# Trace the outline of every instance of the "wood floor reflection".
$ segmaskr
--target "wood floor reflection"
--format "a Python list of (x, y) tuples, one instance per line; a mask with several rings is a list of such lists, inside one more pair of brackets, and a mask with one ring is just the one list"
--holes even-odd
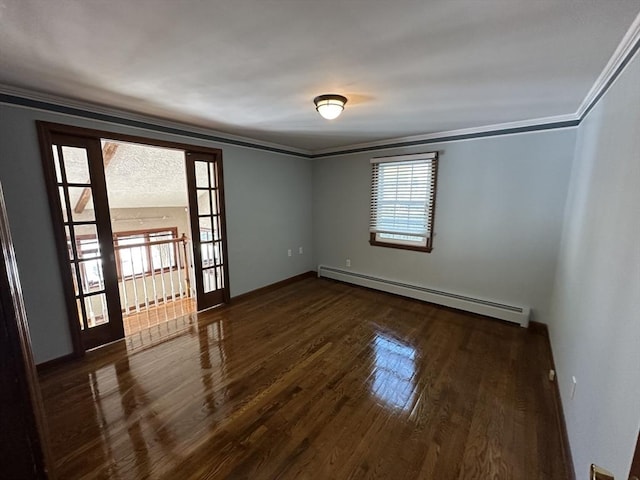
[(139, 312), (133, 311), (123, 315), (123, 322), (125, 331), (125, 335), (130, 336), (140, 332), (143, 332), (151, 327), (160, 325), (177, 318), (184, 317), (196, 312), (196, 303), (194, 298), (190, 297), (185, 299), (180, 298), (156, 305), (152, 305), (147, 308), (143, 305)]
[(202, 314), (195, 314), (155, 327), (148, 332), (88, 354), (86, 358), (46, 373), (41, 380), (59, 479), (218, 479), (335, 479), (358, 478), (401, 479), (565, 479), (552, 394), (546, 375), (550, 365), (545, 337), (501, 322), (325, 280), (309, 279)]

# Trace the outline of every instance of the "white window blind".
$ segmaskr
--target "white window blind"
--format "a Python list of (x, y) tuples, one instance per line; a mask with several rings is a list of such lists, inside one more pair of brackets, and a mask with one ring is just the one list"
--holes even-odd
[(371, 160), (372, 168), (372, 178), (370, 232), (377, 234), (384, 234), (396, 236), (405, 236), (411, 239), (418, 237), (423, 241), (431, 237), (433, 222), (433, 210), (435, 199), (435, 189), (437, 152), (422, 154), (375, 158)]

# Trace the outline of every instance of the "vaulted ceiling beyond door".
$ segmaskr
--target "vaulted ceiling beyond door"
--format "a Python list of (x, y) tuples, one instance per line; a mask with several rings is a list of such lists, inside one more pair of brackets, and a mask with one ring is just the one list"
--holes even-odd
[[(398, 0), (392, 1), (338, 0), (315, 1), (263, 0), (210, 1), (104, 0), (75, 1), (7, 0), (0, 7), (0, 83), (173, 120), (310, 151), (379, 140), (575, 113), (640, 10), (638, 0)], [(344, 115), (334, 122), (323, 121), (314, 110), (312, 100), (318, 93), (344, 93), (349, 99)]]

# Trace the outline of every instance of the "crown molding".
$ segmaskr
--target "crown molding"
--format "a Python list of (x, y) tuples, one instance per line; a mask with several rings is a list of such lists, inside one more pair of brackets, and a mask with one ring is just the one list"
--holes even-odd
[[(367, 151), (374, 151), (448, 141), (456, 141), (493, 136), (523, 133), (542, 130), (573, 127), (580, 122), (575, 114), (564, 115), (482, 126), (456, 130), (395, 138), (312, 151), (266, 142), (172, 121), (81, 101), (7, 85), (0, 84), (0, 103), (10, 104), (82, 118), (87, 118), (112, 124), (125, 125), (149, 131), (166, 133), (284, 154), (307, 158), (315, 158)], [(14, 101), (2, 98), (3, 94), (9, 97)]]
[[(160, 131), (166, 133), (217, 142), (230, 144), (247, 148), (251, 148), (296, 156), (310, 157), (311, 152), (307, 150), (269, 142), (262, 141), (247, 137), (239, 136), (188, 124), (166, 120), (151, 116), (59, 96), (8, 85), (0, 84), (0, 96), (5, 95), (17, 99), (30, 100), (30, 104), (19, 104), (24, 107), (54, 112), (74, 117), (89, 118), (99, 121), (121, 125), (127, 120), (126, 125), (141, 129), (156, 132)], [(0, 103), (13, 104), (17, 103), (4, 100), (0, 97)]]
[[(576, 127), (606, 92), (640, 49), (640, 12), (634, 20), (609, 60), (575, 113), (520, 121), (474, 127), (470, 128), (388, 139), (316, 150), (307, 150), (230, 134), (214, 130), (117, 109), (6, 85), (0, 84), (0, 103), (19, 105), (23, 107), (55, 112), (75, 117), (88, 118), (113, 124), (126, 125), (145, 130), (183, 136), (306, 158), (315, 158), (422, 145), (443, 142), (459, 141), (496, 136), (519, 134), (545, 130)], [(2, 98), (3, 95), (13, 98), (13, 102)]]
[(611, 86), (640, 49), (640, 12), (634, 20), (620, 42), (606, 65), (575, 113), (550, 117), (475, 127), (471, 128), (413, 136), (395, 138), (384, 140), (313, 151), (312, 158), (319, 158), (338, 155), (413, 146), (434, 143), (466, 140), (501, 135), (517, 134), (551, 129), (576, 127)]
[(591, 109), (604, 94), (637, 52), (640, 45), (640, 12), (636, 17), (618, 45), (605, 67), (589, 91), (576, 112), (576, 116), (581, 120)]
[(574, 114), (549, 117), (481, 126), (469, 128), (411, 136), (394, 138), (313, 151), (311, 157), (316, 158), (375, 150), (380, 150), (442, 142), (458, 141), (502, 135), (518, 134), (552, 129), (576, 127), (580, 119)]

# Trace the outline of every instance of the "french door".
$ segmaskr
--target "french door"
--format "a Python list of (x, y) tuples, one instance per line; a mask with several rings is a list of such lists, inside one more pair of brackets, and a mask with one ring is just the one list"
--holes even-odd
[(86, 350), (124, 337), (124, 330), (105, 174), (104, 154), (101, 140), (105, 139), (177, 149), (185, 152), (189, 208), (193, 247), (192, 258), (192, 274), (195, 280), (198, 311), (229, 301), (229, 283), (228, 278), (222, 166), (222, 152), (216, 149), (193, 147), (189, 145), (143, 138), (38, 121), (38, 127), (45, 175), (64, 286), (75, 355), (80, 355)]
[(189, 198), (189, 204), (197, 298), (197, 309), (202, 310), (229, 301), (228, 275), (226, 245), (226, 236), (222, 171), (220, 154), (186, 151), (186, 168)]
[[(53, 215), (59, 237), (63, 240), (65, 247), (61, 265), (67, 277), (67, 301), (70, 312), (77, 312), (78, 329), (73, 329), (80, 338), (83, 349), (89, 349), (122, 338), (124, 334), (113, 248), (112, 234), (105, 180), (102, 150), (100, 139), (52, 132), (47, 132), (48, 148), (46, 152), (45, 170), (47, 174)], [(94, 205), (92, 209), (83, 208), (89, 203)]]

